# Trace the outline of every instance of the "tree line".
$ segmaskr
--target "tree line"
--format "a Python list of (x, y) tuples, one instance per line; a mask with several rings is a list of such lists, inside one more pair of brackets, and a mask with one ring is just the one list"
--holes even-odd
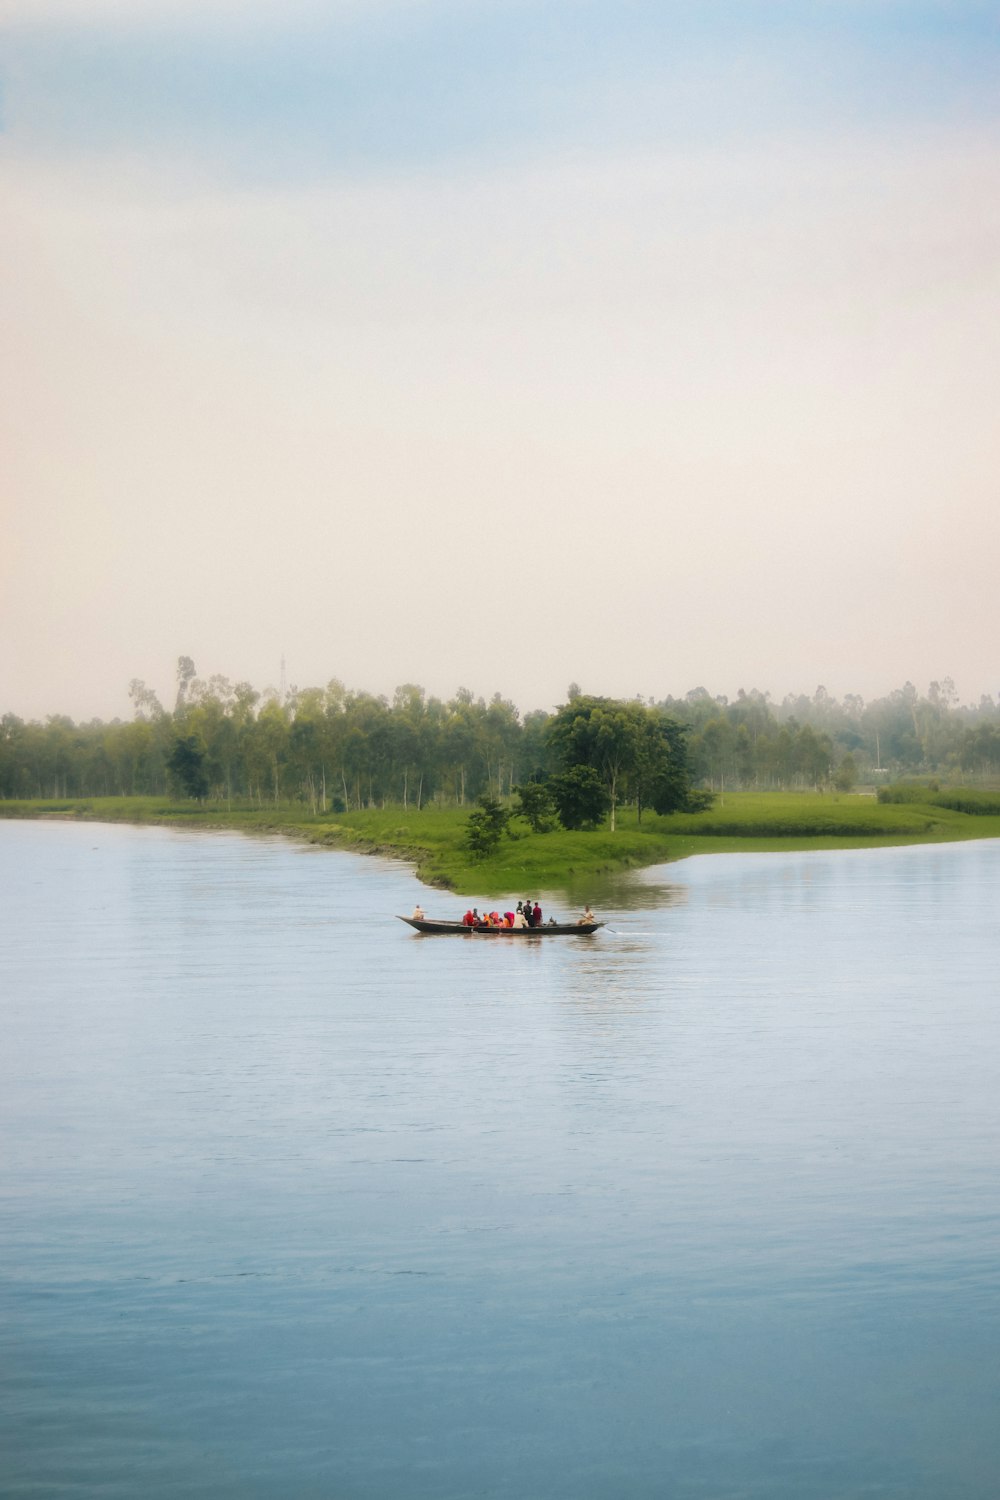
[(952, 679), (932, 682), (924, 696), (910, 683), (870, 702), (852, 693), (839, 700), (820, 686), (812, 696), (788, 695), (777, 705), (766, 692), (741, 690), (734, 700), (713, 696), (700, 687), (680, 699), (667, 699), (662, 706), (688, 726), (692, 772), (699, 781), (718, 790), (726, 787), (772, 789), (821, 787), (830, 783), (846, 790), (859, 782), (878, 785), (903, 777), (944, 775), (984, 781), (1000, 776), (1000, 703), (985, 693), (976, 705), (961, 705)]
[(0, 798), (183, 794), (259, 804), (301, 800), (316, 812), (391, 805), (420, 808), (430, 801), (462, 805), (487, 795), (503, 802), (520, 786), (545, 783), (590, 768), (600, 783), (612, 823), (622, 803), (658, 810), (689, 804), (692, 787), (783, 789), (867, 783), (918, 774), (960, 773), (968, 779), (987, 780), (1000, 774), (1000, 711), (993, 697), (962, 707), (948, 678), (919, 696), (912, 683), (870, 703), (852, 694), (839, 701), (820, 688), (811, 696), (786, 697), (780, 704), (755, 688), (730, 700), (698, 688), (681, 697), (622, 701), (584, 695), (574, 683), (559, 710), (524, 713), (497, 693), (488, 701), (462, 688), (447, 702), (410, 683), (400, 686), (390, 698), (349, 690), (335, 679), (322, 688), (260, 693), (249, 684), (218, 676), (200, 679), (190, 658), (181, 657), (174, 704), (168, 709), (141, 680), (130, 683), (133, 719), (76, 723), (61, 714), (28, 723), (9, 713), (0, 720)]

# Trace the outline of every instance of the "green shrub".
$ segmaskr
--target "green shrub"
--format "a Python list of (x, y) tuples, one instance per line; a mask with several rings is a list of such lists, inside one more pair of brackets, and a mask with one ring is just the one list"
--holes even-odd
[(478, 799), (479, 808), (469, 815), (464, 843), (466, 848), (475, 859), (484, 860), (494, 854), (506, 829), (512, 814), (493, 797), (485, 794)]
[(970, 815), (989, 816), (1000, 815), (1000, 792), (965, 788), (956, 788), (940, 792), (934, 783), (929, 786), (900, 783), (878, 790), (878, 801), (883, 804), (918, 804), (929, 807), (938, 807)]

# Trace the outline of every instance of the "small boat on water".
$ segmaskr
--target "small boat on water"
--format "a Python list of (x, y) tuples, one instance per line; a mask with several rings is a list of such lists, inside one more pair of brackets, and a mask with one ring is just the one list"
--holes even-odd
[(544, 936), (590, 935), (606, 924), (599, 921), (583, 923), (548, 923), (536, 927), (512, 928), (491, 926), (482, 924), (471, 926), (460, 921), (450, 921), (399, 916), (399, 920), (403, 921), (419, 932), (427, 935), (450, 934), (504, 938), (536, 938)]

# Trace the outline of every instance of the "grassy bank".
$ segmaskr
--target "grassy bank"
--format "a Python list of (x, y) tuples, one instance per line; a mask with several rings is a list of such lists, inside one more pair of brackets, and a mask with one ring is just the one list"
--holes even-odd
[(399, 857), (413, 862), (422, 881), (462, 894), (495, 895), (581, 887), (588, 877), (685, 858), (697, 853), (867, 847), (1000, 837), (1000, 815), (926, 802), (882, 804), (868, 797), (831, 794), (729, 793), (707, 813), (663, 817), (647, 814), (638, 826), (634, 812), (625, 811), (614, 836), (605, 830), (534, 835), (518, 820), (493, 859), (474, 862), (461, 845), (469, 809), (431, 807), (420, 811), (398, 807), (341, 814), (311, 814), (296, 804), (271, 808), (206, 805), (163, 797), (74, 799), (0, 802), (0, 816), (150, 823), (290, 836), (330, 847)]
[(311, 814), (299, 805), (271, 807), (201, 805), (182, 799), (143, 797), (1, 802), (0, 815), (18, 818), (57, 818), (235, 830), (259, 834), (282, 834), (334, 848), (399, 857), (412, 862), (423, 882), (465, 894), (488, 894), (557, 888), (579, 876), (633, 866), (650, 865), (670, 858), (669, 845), (655, 818), (643, 820), (643, 827), (627, 826), (612, 836), (608, 832), (531, 834), (525, 825), (514, 825), (511, 837), (505, 837), (495, 858), (476, 863), (462, 846), (470, 808), (372, 809), (347, 813)]

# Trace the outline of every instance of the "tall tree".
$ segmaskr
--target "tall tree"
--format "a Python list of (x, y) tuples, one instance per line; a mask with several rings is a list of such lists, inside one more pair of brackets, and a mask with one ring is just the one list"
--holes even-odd
[(594, 828), (606, 815), (611, 804), (605, 781), (594, 767), (577, 763), (552, 776), (546, 784), (554, 802), (562, 825), (569, 830)]
[(175, 705), (175, 715), (182, 711), (186, 702), (188, 687), (196, 676), (196, 669), (193, 660), (188, 656), (179, 656), (177, 664), (177, 693)]
[(177, 735), (168, 760), (168, 767), (184, 795), (201, 800), (207, 796), (209, 788), (208, 776), (205, 767), (205, 747), (196, 734)]
[(623, 782), (634, 765), (638, 751), (638, 721), (632, 705), (604, 698), (579, 696), (559, 709), (549, 727), (548, 741), (564, 770), (577, 766), (588, 766), (599, 774), (607, 790), (610, 813), (610, 828), (613, 833), (616, 827), (616, 811)]

